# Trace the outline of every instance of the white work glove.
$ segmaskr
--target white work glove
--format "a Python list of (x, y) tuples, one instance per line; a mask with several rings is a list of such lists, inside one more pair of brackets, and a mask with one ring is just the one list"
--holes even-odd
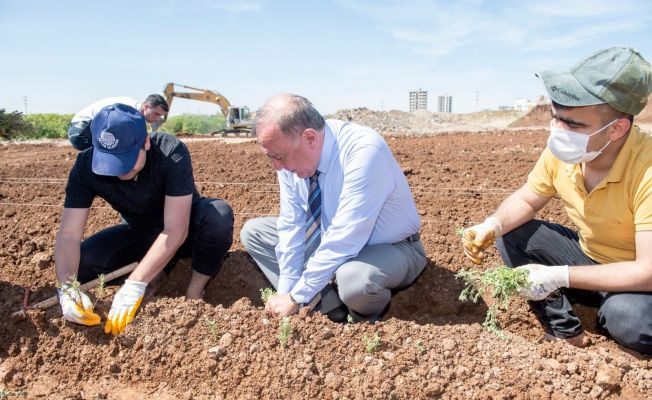
[(485, 256), (484, 251), (493, 244), (496, 238), (502, 236), (502, 227), (499, 221), (494, 217), (489, 217), (482, 223), (463, 230), (462, 241), (465, 255), (475, 264), (481, 264), (481, 263)]
[(100, 318), (93, 310), (93, 304), (89, 297), (81, 290), (77, 288), (73, 288), (70, 284), (63, 284), (58, 290), (59, 301), (62, 309), (63, 318), (71, 322), (89, 326), (92, 326), (100, 324)]
[(113, 301), (104, 329), (105, 333), (111, 333), (115, 336), (123, 332), (125, 328), (133, 319), (142, 301), (148, 283), (131, 280), (126, 280), (124, 284), (116, 294)]
[(552, 293), (560, 288), (569, 287), (569, 269), (568, 265), (558, 266), (546, 266), (538, 264), (530, 264), (516, 268), (518, 270), (527, 270), (529, 273), (528, 277), (529, 283), (529, 287), (523, 288), (519, 290), (519, 295), (523, 297), (527, 300), (537, 301), (545, 299)]

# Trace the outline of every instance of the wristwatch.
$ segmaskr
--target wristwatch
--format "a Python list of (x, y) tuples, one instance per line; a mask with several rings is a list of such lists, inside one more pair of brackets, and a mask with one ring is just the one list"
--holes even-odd
[(297, 305), (301, 304), (295, 300), (291, 294), (289, 294), (289, 297), (292, 303)]

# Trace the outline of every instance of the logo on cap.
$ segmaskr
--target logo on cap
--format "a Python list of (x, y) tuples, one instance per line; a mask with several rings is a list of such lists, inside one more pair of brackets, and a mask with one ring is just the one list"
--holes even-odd
[(555, 91), (560, 93), (568, 97), (572, 98), (577, 101), (581, 100), (579, 98), (579, 97), (574, 94), (569, 92), (566, 90), (555, 85), (554, 85), (550, 87), (550, 88), (551, 91)]
[(119, 140), (114, 137), (114, 135), (109, 132), (105, 131), (102, 131), (100, 135), (98, 142), (104, 147), (108, 150), (112, 150), (113, 149), (118, 145), (119, 141)]

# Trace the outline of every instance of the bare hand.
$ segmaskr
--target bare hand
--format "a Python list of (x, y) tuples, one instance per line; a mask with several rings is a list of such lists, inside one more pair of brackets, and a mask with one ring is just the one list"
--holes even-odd
[(293, 302), (290, 297), (289, 292), (288, 294), (278, 295), (274, 295), (269, 298), (266, 305), (265, 310), (269, 313), (280, 316), (288, 316), (297, 313), (299, 309), (299, 305)]

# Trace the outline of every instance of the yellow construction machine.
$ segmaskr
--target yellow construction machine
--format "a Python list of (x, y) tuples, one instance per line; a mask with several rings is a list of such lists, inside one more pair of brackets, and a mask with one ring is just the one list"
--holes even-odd
[[(253, 116), (247, 106), (236, 107), (231, 105), (229, 101), (218, 91), (191, 87), (186, 85), (171, 83), (167, 83), (164, 89), (164, 96), (170, 108), (174, 97), (203, 101), (217, 104), (220, 108), (222, 113), (226, 119), (226, 128), (213, 134), (221, 134), (225, 135), (229, 133), (242, 134), (246, 136), (251, 136), (253, 129)], [(192, 92), (183, 92), (175, 91), (175, 86), (192, 90)], [(167, 112), (163, 118), (167, 120)]]

